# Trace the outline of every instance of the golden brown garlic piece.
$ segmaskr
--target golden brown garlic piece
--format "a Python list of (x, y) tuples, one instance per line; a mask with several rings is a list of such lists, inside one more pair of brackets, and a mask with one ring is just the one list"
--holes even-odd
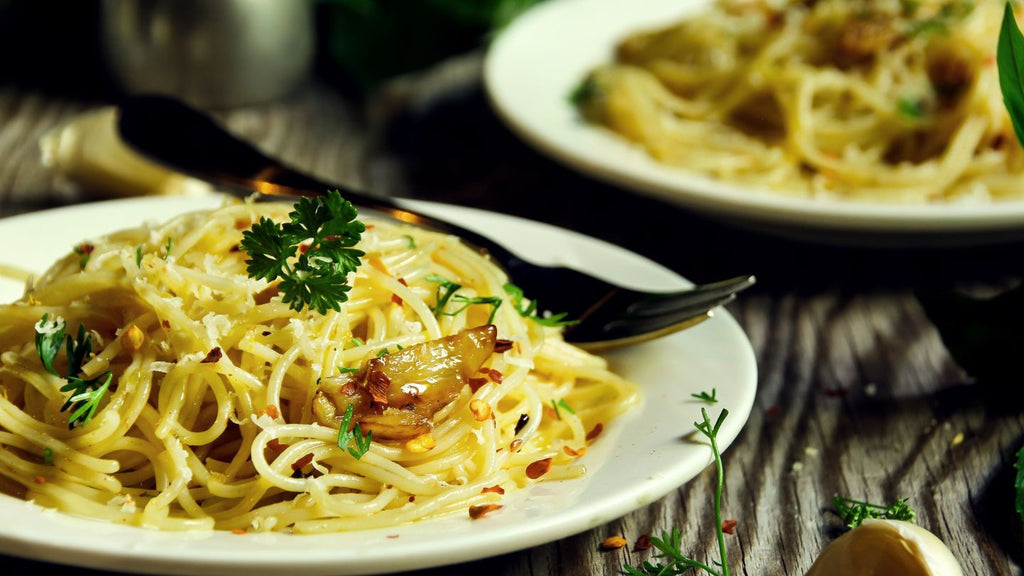
[(496, 349), (497, 329), (493, 324), (461, 331), (457, 334), (412, 346), (371, 359), (359, 372), (324, 379), (314, 398), (312, 407), (315, 420), (322, 425), (338, 428), (349, 405), (353, 406), (352, 424), (359, 423), (363, 433), (372, 431), (374, 439), (406, 440), (430, 432), (433, 415), (454, 399)]

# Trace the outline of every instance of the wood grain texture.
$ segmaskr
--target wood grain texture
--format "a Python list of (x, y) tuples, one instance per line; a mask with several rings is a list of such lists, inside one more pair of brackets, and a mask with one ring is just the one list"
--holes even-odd
[[(1024, 443), (1023, 406), (1013, 389), (977, 383), (957, 366), (915, 294), (922, 290), (944, 290), (966, 283), (993, 285), (1020, 277), (1020, 246), (884, 249), (799, 241), (732, 227), (582, 177), (537, 154), (512, 136), (492, 114), (479, 87), (479, 62), (470, 57), (423, 76), (395, 83), (365, 101), (355, 101), (317, 83), (278, 103), (216, 113), (228, 127), (268, 152), (328, 180), (381, 193), (432, 199), (486, 208), (562, 225), (628, 247), (697, 281), (753, 272), (760, 282), (728, 308), (746, 332), (756, 353), (760, 376), (754, 409), (738, 439), (725, 453), (724, 516), (739, 522), (727, 542), (733, 575), (802, 575), (843, 528), (831, 509), (831, 498), (838, 494), (879, 502), (906, 496), (918, 512), (917, 521), (946, 541), (969, 575), (1022, 574), (1022, 538), (1012, 511), (1014, 451)], [(683, 531), (683, 551), (708, 560), (715, 555), (712, 497), (716, 475), (710, 468), (659, 501), (591, 531), (527, 550), (465, 564), (422, 571), (426, 575), (481, 573), (506, 576), (618, 574), (623, 566), (650, 558), (650, 551), (600, 550), (601, 541), (616, 534), (630, 541), (676, 527)], [(48, 95), (17, 86), (0, 86), (0, 216), (93, 199), (62, 186), (40, 161), (37, 140), (46, 131), (99, 103)], [(40, 569), (44, 564), (18, 559), (3, 559), (17, 573)], [(62, 569), (69, 574), (92, 574), (88, 569)]]

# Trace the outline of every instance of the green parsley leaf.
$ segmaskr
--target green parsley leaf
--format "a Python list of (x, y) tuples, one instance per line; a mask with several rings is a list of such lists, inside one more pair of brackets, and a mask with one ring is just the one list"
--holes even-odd
[[(486, 297), (469, 297), (456, 293), (462, 286), (443, 277), (431, 274), (425, 279), (439, 283), (436, 293), (434, 311), (435, 315), (455, 316), (474, 304), (480, 304), (493, 306), (487, 322), (488, 324), (492, 323), (499, 307), (502, 303), (502, 299), (496, 296)], [(453, 310), (445, 311), (444, 309), (449, 302), (458, 303), (462, 305)]]
[(137, 268), (141, 268), (143, 253), (143, 249), (142, 245), (138, 245), (136, 249), (135, 256), (135, 261)]
[(567, 402), (563, 399), (556, 400), (552, 399), (551, 402), (553, 408), (556, 416), (560, 421), (561, 417), (560, 409), (564, 409), (571, 414), (575, 414), (575, 412)]
[[(348, 299), (347, 275), (357, 268), (364, 253), (354, 248), (366, 226), (356, 219), (357, 211), (354, 206), (343, 198), (336, 189), (324, 196), (316, 198), (303, 198), (296, 202), (289, 216), (291, 221), (282, 225), (265, 217), (243, 233), (241, 248), (248, 253), (247, 270), (250, 277), (270, 281), (281, 278), (279, 289), (283, 295), (282, 300), (295, 310), (301, 310), (307, 306), (323, 314), (330, 310), (340, 310), (340, 304)], [(300, 245), (308, 242), (305, 251), (299, 250)]]
[(86, 379), (81, 377), (82, 367), (92, 352), (91, 334), (86, 331), (84, 325), (80, 323), (76, 339), (65, 333), (65, 321), (59, 317), (50, 322), (48, 314), (44, 314), (41, 320), (35, 327), (35, 338), (37, 353), (45, 369), (52, 374), (61, 376), (53, 365), (62, 343), (65, 345), (67, 364), (66, 384), (59, 390), (71, 394), (62, 406), (61, 411), (73, 410), (69, 420), (69, 429), (86, 424), (93, 416), (112, 381), (112, 373), (107, 371), (94, 378)]
[(35, 327), (35, 344), (38, 355), (45, 369), (52, 374), (60, 376), (54, 366), (54, 362), (64, 342), (66, 324), (63, 318), (56, 317), (51, 321), (48, 314), (44, 314)]
[(691, 394), (691, 396), (701, 401), (705, 402), (709, 404), (714, 404), (718, 402), (717, 395), (717, 391), (714, 387), (709, 395), (706, 391), (702, 391), (699, 393)]
[[(356, 423), (351, 431), (348, 429), (353, 416), (354, 405), (350, 403), (347, 407), (340, 426), (337, 445), (341, 448), (348, 451), (354, 458), (359, 459), (369, 450), (372, 439), (372, 430), (363, 436), (360, 424)], [(354, 442), (355, 446), (349, 446)]]
[(506, 292), (513, 298), (513, 308), (523, 317), (525, 317), (541, 325), (553, 327), (563, 326), (575, 324), (577, 320), (566, 320), (567, 313), (560, 313), (547, 316), (539, 316), (537, 313), (537, 301), (532, 301), (527, 305), (523, 304), (524, 296), (523, 291), (517, 286), (508, 282), (503, 287)]
[(1004, 9), (1004, 14), (997, 45), (997, 65), (999, 76), (999, 81), (1005, 105), (1009, 113), (1018, 141), (1024, 143), (1024, 77), (1021, 72), (1024, 68), (1024, 36), (1017, 24), (1011, 2), (1007, 2)]

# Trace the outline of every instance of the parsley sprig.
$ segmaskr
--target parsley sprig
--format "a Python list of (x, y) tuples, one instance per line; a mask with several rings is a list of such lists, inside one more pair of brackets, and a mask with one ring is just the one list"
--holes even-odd
[(702, 570), (713, 576), (730, 576), (722, 519), (721, 506), (724, 485), (723, 462), (717, 440), (718, 433), (729, 411), (724, 408), (713, 425), (706, 409), (702, 407), (701, 412), (703, 420), (694, 424), (698, 431), (710, 441), (716, 467), (717, 479), (714, 497), (714, 517), (719, 548), (719, 559), (712, 564), (699, 561), (685, 556), (681, 551), (681, 531), (675, 527), (669, 532), (663, 532), (661, 537), (651, 537), (651, 543), (655, 550), (653, 557), (661, 561), (656, 564), (646, 560), (639, 567), (624, 566), (624, 574), (631, 576), (669, 576), (680, 575), (693, 568)]
[(901, 498), (891, 505), (874, 504), (843, 497), (835, 496), (833, 502), (836, 511), (848, 528), (852, 529), (858, 527), (865, 520), (870, 518), (877, 519), (885, 519), (913, 521), (915, 517), (915, 512), (907, 503), (906, 499)]
[[(356, 219), (357, 209), (334, 189), (323, 197), (299, 199), (290, 215), (290, 222), (281, 224), (264, 217), (243, 234), (241, 248), (248, 253), (247, 270), (250, 277), (270, 280), (281, 279), (279, 289), (283, 295), (282, 300), (295, 310), (301, 310), (306, 306), (323, 314), (330, 310), (340, 310), (340, 304), (348, 299), (347, 292), (352, 288), (347, 284), (348, 274), (356, 270), (364, 253), (354, 248), (366, 226)], [(308, 245), (304, 251), (299, 249), (306, 241)]]
[[(42, 364), (47, 371), (59, 377), (65, 378), (68, 382), (59, 390), (71, 394), (62, 406), (61, 411), (72, 410), (68, 420), (69, 429), (84, 425), (93, 417), (107, 391), (112, 381), (112, 373), (107, 371), (94, 378), (82, 378), (82, 366), (92, 353), (91, 336), (80, 323), (76, 338), (65, 333), (66, 323), (62, 318), (56, 317), (51, 321), (48, 314), (44, 314), (40, 322), (35, 325), (35, 345)], [(66, 350), (67, 370), (65, 377), (61, 375), (53, 364), (63, 345)]]

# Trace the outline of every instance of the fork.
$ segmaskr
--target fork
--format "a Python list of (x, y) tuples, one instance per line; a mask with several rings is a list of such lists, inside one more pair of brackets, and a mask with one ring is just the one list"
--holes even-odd
[(408, 223), (455, 235), (489, 257), (506, 271), (511, 281), (541, 309), (563, 313), (573, 321), (563, 331), (566, 341), (592, 351), (601, 351), (646, 341), (696, 325), (712, 316), (716, 309), (732, 301), (737, 293), (755, 284), (752, 274), (700, 285), (682, 291), (644, 292), (613, 284), (570, 268), (541, 266), (526, 261), (488, 237), (443, 220), (407, 209), (394, 202), (313, 178), (267, 156), (250, 144), (234, 136), (208, 115), (174, 98), (152, 95), (128, 96), (120, 103), (117, 129), (125, 143), (140, 154), (175, 171), (203, 180), (228, 192), (248, 196), (254, 192), (270, 197), (318, 196), (336, 188), (355, 205)]

